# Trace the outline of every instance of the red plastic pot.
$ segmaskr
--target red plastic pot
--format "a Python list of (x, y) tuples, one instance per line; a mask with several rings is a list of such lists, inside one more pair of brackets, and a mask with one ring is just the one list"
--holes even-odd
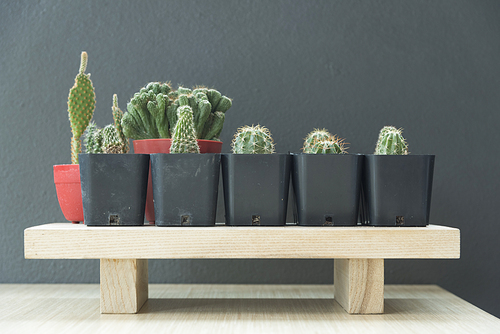
[[(143, 140), (133, 140), (134, 153), (141, 154), (170, 153), (171, 139), (147, 139)], [(150, 224), (154, 224), (155, 222), (152, 181), (151, 172), (151, 167), (149, 171), (147, 192), (146, 207), (145, 209), (146, 213), (146, 218)], [(200, 153), (221, 153), (222, 146), (222, 142), (209, 140), (197, 140), (200, 149)]]
[(80, 170), (78, 164), (68, 164), (64, 165), (53, 165), (54, 177), (54, 182), (56, 187), (56, 191), (59, 203), (65, 219), (74, 223), (84, 222), (82, 196), (80, 178)]

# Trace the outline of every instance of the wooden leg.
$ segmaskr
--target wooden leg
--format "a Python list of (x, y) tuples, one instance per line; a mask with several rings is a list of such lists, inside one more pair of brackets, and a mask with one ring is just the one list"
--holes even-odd
[(143, 305), (148, 299), (148, 259), (100, 259), (100, 313), (137, 313)]
[(379, 314), (384, 312), (384, 259), (334, 259), (334, 298), (349, 314)]

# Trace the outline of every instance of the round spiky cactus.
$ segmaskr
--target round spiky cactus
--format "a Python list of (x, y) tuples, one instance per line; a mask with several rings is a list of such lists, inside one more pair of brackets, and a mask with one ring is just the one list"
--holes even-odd
[(405, 140), (402, 135), (402, 129), (398, 129), (392, 126), (385, 126), (381, 129), (374, 154), (379, 155), (408, 155), (408, 147)]
[(275, 146), (269, 130), (262, 126), (259, 125), (255, 126), (244, 126), (238, 129), (234, 136), (232, 143), (232, 152), (235, 154), (270, 154), (274, 153), (275, 148), (273, 147)]
[(174, 133), (172, 137), (172, 141), (170, 149), (170, 153), (200, 153), (199, 147), (197, 143), (193, 120), (193, 112), (190, 106), (184, 105), (179, 107), (178, 112), (179, 110), (178, 120), (174, 130)]
[(71, 140), (71, 158), (72, 164), (78, 164), (78, 155), (81, 151), (81, 138), (91, 119), (95, 108), (95, 95), (94, 88), (90, 79), (90, 74), (85, 74), (88, 58), (87, 52), (83, 51), (81, 57), (80, 69), (78, 74), (75, 79), (75, 84), (70, 90), (68, 100), (68, 112), (73, 136)]
[(342, 154), (347, 153), (346, 150), (344, 140), (340, 138), (335, 135), (331, 135), (326, 129), (315, 129), (309, 133), (305, 139), (302, 149), (304, 153), (315, 154)]

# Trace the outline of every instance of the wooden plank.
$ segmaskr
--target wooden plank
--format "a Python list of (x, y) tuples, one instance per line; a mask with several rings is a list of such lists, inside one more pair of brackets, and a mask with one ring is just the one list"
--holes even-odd
[(378, 314), (384, 312), (384, 259), (334, 259), (334, 293), (335, 299), (349, 314)]
[(161, 227), (151, 226), (129, 227), (90, 227), (82, 224), (56, 223), (27, 228), (25, 232), (25, 257), (32, 259), (90, 259), (97, 258), (126, 259), (134, 258), (141, 259), (222, 258), (364, 258), (370, 259), (439, 258), (460, 258), (460, 231), (454, 228), (432, 225), (425, 227), (308, 227), (293, 226), (273, 227), (234, 227), (226, 226), (204, 227)]
[(162, 285), (150, 284), (150, 298), (139, 313), (131, 315), (101, 315), (99, 311), (99, 285), (92, 284), (0, 284), (0, 327), (2, 333), (155, 333), (163, 332), (174, 333), (215, 333), (219, 334), (236, 333), (276, 333), (280, 334), (329, 333), (499, 333), (500, 320), (452, 294), (436, 286), (422, 285), (386, 285), (385, 315), (350, 315), (334, 302), (333, 285), (220, 285), (202, 284), (196, 285), (180, 284)]
[(100, 259), (100, 313), (137, 313), (148, 299), (148, 260), (139, 259)]

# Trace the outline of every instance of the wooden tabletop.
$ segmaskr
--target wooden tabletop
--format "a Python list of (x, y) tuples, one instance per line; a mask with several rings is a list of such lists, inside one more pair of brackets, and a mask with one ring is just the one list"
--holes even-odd
[(460, 229), (434, 225), (423, 227), (375, 227), (365, 226), (343, 227), (315, 227), (293, 226), (269, 227), (238, 227), (230, 226), (196, 227), (119, 226), (91, 227), (83, 224), (53, 223), (28, 228), (24, 231), (25, 257), (33, 259), (153, 259), (210, 258), (332, 258), (393, 259), (460, 258)]
[(66, 284), (20, 285), (2, 284), (0, 290), (0, 332), (5, 333), (245, 333), (401, 333), (498, 333), (500, 329), (500, 320), (437, 286), (431, 285), (387, 285), (385, 291), (385, 315), (349, 315), (333, 300), (333, 285), (150, 285), (149, 299), (138, 314), (101, 315), (99, 309), (99, 285), (73, 285)]

